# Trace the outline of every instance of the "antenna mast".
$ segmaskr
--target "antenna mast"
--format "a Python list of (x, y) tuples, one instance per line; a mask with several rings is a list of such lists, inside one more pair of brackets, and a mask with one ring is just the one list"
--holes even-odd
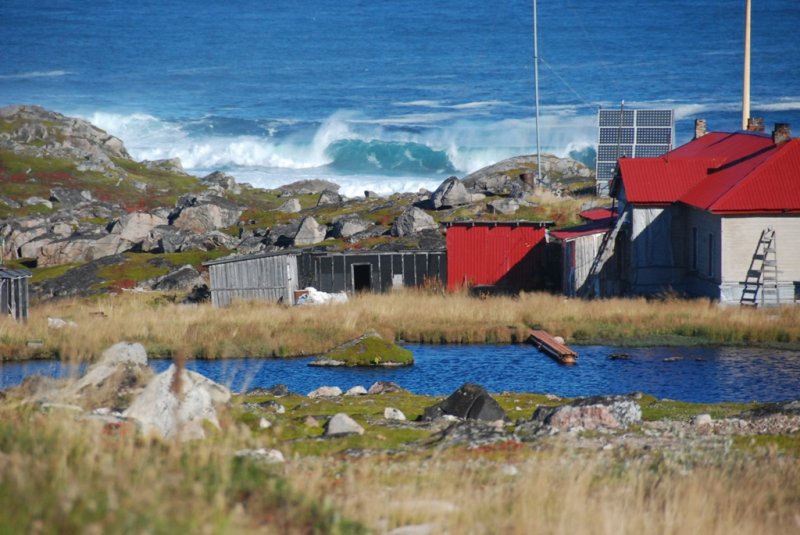
[(536, 143), (537, 165), (537, 184), (542, 187), (541, 155), (540, 146), (539, 123), (539, 97), (538, 74), (538, 31), (537, 8), (537, 1), (533, 0), (533, 18), (534, 40), (534, 74), (535, 96), (536, 131)]

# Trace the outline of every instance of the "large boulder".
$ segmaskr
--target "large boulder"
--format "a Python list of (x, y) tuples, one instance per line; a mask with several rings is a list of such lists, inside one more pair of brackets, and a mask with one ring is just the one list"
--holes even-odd
[(211, 186), (215, 186), (222, 190), (229, 191), (235, 194), (241, 193), (241, 188), (237, 183), (234, 177), (221, 171), (215, 171), (201, 178), (202, 182)]
[(319, 198), (317, 203), (317, 207), (328, 206), (336, 206), (340, 205), (343, 201), (343, 197), (335, 191), (326, 189), (322, 191)]
[(431, 204), (434, 209), (449, 208), (472, 203), (472, 195), (460, 181), (454, 175), (444, 181), (430, 197)]
[(397, 237), (412, 235), (428, 229), (438, 229), (438, 223), (428, 214), (424, 210), (412, 206), (407, 209), (399, 216), (395, 220), (391, 228), (391, 235)]
[(300, 180), (277, 188), (278, 193), (282, 196), (304, 195), (320, 193), (325, 190), (336, 191), (340, 190), (340, 186), (330, 181), (315, 179), (310, 180)]
[(312, 245), (324, 241), (327, 233), (327, 226), (318, 223), (314, 218), (309, 216), (304, 218), (301, 222), (298, 230), (293, 239), (293, 244), (296, 246)]
[(154, 433), (165, 438), (177, 437), (182, 440), (201, 438), (205, 437), (204, 424), (208, 423), (218, 428), (217, 406), (229, 403), (231, 394), (228, 389), (197, 373), (184, 369), (179, 369), (173, 364), (165, 371), (154, 378), (122, 415), (138, 422), (145, 434)]
[(177, 228), (191, 231), (195, 233), (203, 233), (232, 226), (238, 222), (243, 210), (240, 206), (219, 196), (212, 195), (198, 196), (188, 195), (182, 197), (178, 202), (170, 217), (171, 224)]
[(110, 233), (117, 234), (123, 239), (135, 244), (143, 241), (153, 232), (156, 227), (168, 224), (168, 220), (158, 215), (142, 212), (135, 212), (124, 215), (111, 224)]
[(510, 198), (505, 198), (492, 201), (487, 205), (489, 213), (497, 214), (510, 215), (516, 213), (520, 207), (520, 203), (516, 199)]
[(555, 407), (539, 406), (532, 416), (532, 421), (561, 430), (567, 430), (575, 428), (581, 428), (589, 430), (604, 428), (618, 429), (623, 428), (641, 421), (641, 409), (634, 396), (596, 396), (585, 398), (580, 398), (566, 405)]
[(205, 281), (200, 273), (192, 265), (187, 264), (163, 276), (143, 282), (140, 287), (158, 291), (183, 291), (190, 290), (197, 286), (205, 285)]
[(355, 434), (362, 435), (365, 429), (349, 416), (344, 413), (336, 413), (327, 423), (325, 429), (325, 436), (331, 437), (351, 435)]
[(100, 234), (75, 235), (65, 238), (51, 241), (43, 237), (37, 242), (25, 244), (32, 249), (28, 254), (32, 253), (34, 249), (38, 249), (37, 260), (37, 266), (42, 267), (89, 261), (108, 256), (115, 255), (129, 250), (134, 246), (131, 242), (122, 238), (120, 234), (111, 234), (104, 233)]
[(276, 210), (283, 213), (299, 213), (302, 209), (301, 203), (298, 199), (294, 198), (290, 198), (280, 205)]
[(50, 201), (58, 203), (63, 207), (73, 207), (85, 204), (94, 201), (92, 194), (89, 190), (79, 190), (60, 187), (50, 189)]
[(375, 225), (372, 221), (367, 220), (356, 214), (347, 214), (333, 218), (331, 234), (334, 238), (349, 238), (358, 234), (362, 233), (371, 227)]
[(502, 408), (481, 385), (466, 383), (459, 388), (443, 401), (425, 409), (422, 418), (426, 420), (431, 420), (448, 415), (463, 419), (475, 419), (489, 421), (506, 420), (507, 416)]

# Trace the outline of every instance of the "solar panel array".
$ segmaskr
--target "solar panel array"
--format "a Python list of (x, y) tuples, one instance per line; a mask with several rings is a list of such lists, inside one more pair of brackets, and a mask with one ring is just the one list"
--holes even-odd
[(657, 157), (671, 150), (674, 138), (674, 110), (642, 110), (632, 109), (626, 110), (600, 109), (598, 116), (598, 139), (596, 177), (598, 196), (609, 196), (609, 184), (616, 174), (618, 157)]

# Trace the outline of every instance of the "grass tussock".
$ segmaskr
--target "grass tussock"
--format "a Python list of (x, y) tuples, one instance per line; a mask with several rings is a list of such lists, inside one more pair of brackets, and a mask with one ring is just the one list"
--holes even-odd
[(3, 407), (0, 425), (0, 534), (36, 533), (41, 534), (187, 533), (202, 534), (365, 533), (358, 524), (343, 519), (326, 502), (306, 498), (293, 489), (282, 473), (282, 468), (235, 457), (236, 448), (251, 446), (247, 435), (232, 426), (214, 440), (184, 444), (142, 439), (133, 427), (76, 421), (75, 415), (34, 412)]
[[(536, 293), (513, 297), (472, 298), (464, 293), (450, 294), (418, 290), (379, 295), (366, 294), (353, 297), (345, 304), (310, 307), (292, 307), (262, 302), (241, 302), (220, 310), (209, 305), (183, 306), (151, 294), (125, 294), (86, 300), (59, 301), (32, 307), (28, 323), (22, 325), (5, 318), (0, 321), (0, 356), (5, 359), (48, 357), (79, 360), (95, 358), (107, 347), (121, 340), (143, 342), (152, 356), (183, 356), (205, 358), (222, 358), (236, 356), (289, 356), (319, 354), (374, 328), (385, 338), (417, 343), (514, 343), (524, 341), (530, 328), (545, 329), (571, 343), (601, 343), (649, 345), (724, 344), (734, 345), (769, 344), (796, 347), (800, 342), (800, 307), (775, 309), (723, 308), (707, 300), (669, 299), (650, 301), (644, 299), (574, 300), (555, 295)], [(47, 317), (58, 317), (75, 322), (78, 326), (57, 330), (48, 328)], [(42, 340), (44, 348), (28, 348), (27, 340)]]

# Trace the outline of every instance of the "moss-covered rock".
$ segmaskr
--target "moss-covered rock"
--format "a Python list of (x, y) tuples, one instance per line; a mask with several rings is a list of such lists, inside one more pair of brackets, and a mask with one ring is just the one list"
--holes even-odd
[(377, 332), (371, 331), (359, 337), (338, 346), (310, 364), (316, 366), (346, 366), (350, 367), (361, 366), (371, 367), (375, 366), (394, 367), (414, 365), (413, 355), (410, 351), (382, 338)]

